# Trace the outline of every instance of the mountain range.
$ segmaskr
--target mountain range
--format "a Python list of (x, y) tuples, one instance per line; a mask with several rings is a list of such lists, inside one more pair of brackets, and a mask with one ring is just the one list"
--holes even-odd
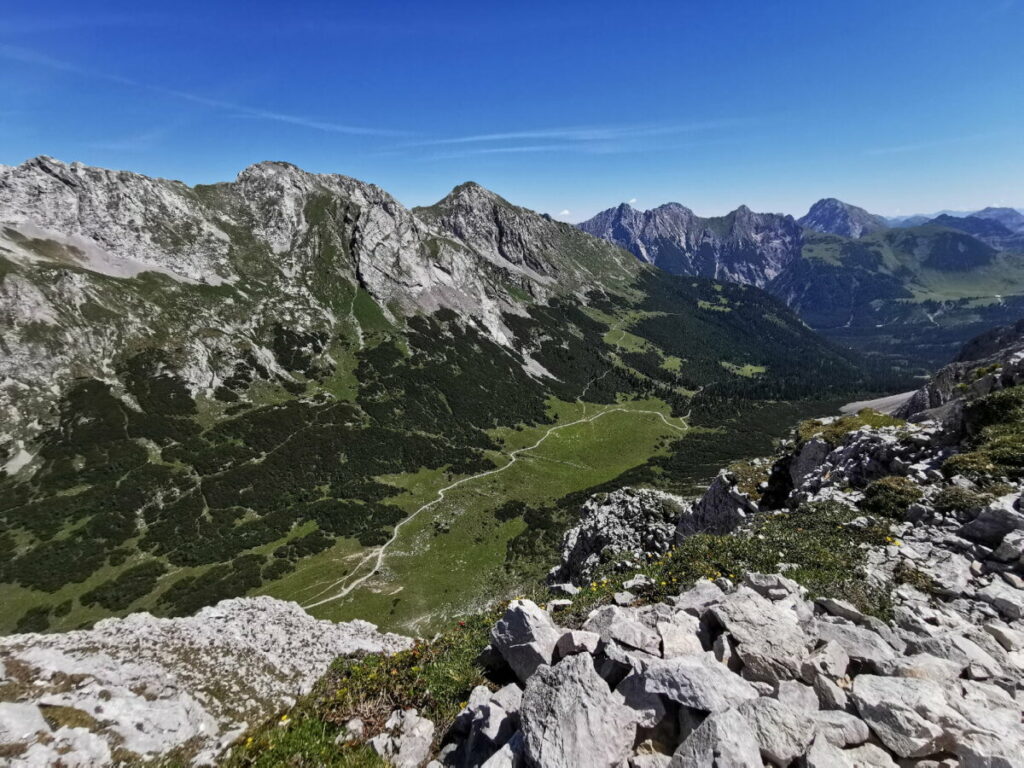
[(697, 275), (758, 286), (787, 303), (813, 328), (845, 346), (924, 371), (947, 362), (961, 343), (992, 326), (1012, 322), (1024, 313), (1024, 217), (1013, 209), (988, 208), (969, 216), (940, 215), (930, 220), (915, 220), (914, 226), (895, 226), (885, 218), (833, 198), (819, 200), (800, 220), (784, 214), (757, 214), (743, 206), (723, 217), (702, 218), (675, 202), (646, 211), (636, 211), (626, 204), (602, 212), (577, 226), (584, 231), (628, 248), (637, 258), (676, 274)]
[[(743, 415), (760, 408), (756, 433), (766, 439), (793, 417), (776, 417), (785, 400), (840, 398), (856, 390), (891, 386), (884, 369), (871, 374), (859, 358), (822, 340), (781, 303), (752, 286), (675, 277), (598, 238), (513, 204), (474, 183), (462, 184), (434, 206), (408, 210), (380, 188), (343, 176), (310, 174), (286, 163), (260, 163), (242, 171), (234, 182), (197, 187), (40, 157), (0, 171), (0, 467), (0, 592), (3, 629), (70, 628), (129, 610), (182, 615), (223, 598), (256, 591), (299, 600), (329, 618), (369, 616), (403, 626), (463, 609), (485, 586), (458, 578), (457, 558), (480, 557), (498, 578), (504, 547), (522, 531), (493, 511), (504, 501), (547, 503), (642, 468), (652, 482), (686, 486), (755, 438)], [(554, 467), (586, 461), (586, 471), (552, 473), (546, 484), (517, 474), (514, 462), (542, 445)], [(469, 496), (452, 511), (430, 500), (475, 477), (497, 485), (487, 494)], [(728, 224), (760, 233), (766, 225), (747, 211)], [(385, 564), (385, 549), (396, 543), (421, 555)], [(432, 535), (418, 527), (423, 510), (438, 516)], [(670, 460), (665, 446), (681, 440), (691, 446)], [(455, 526), (441, 514), (480, 520)], [(714, 445), (699, 435), (715, 428)]]

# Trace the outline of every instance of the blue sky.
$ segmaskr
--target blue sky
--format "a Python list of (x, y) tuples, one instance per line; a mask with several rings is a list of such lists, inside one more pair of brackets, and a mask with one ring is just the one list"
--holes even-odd
[(706, 215), (723, 213), (744, 202), (752, 208), (801, 214), (815, 199), (831, 195), (888, 215), (1024, 203), (1024, 0), (775, 1), (577, 2), (246, 2), (8, 2), (0, 12), (0, 163), (15, 164), (39, 154), (200, 183), (232, 179), (242, 167), (264, 159), (287, 160), (309, 170), (342, 173), (379, 184), (407, 205), (430, 204), (463, 180), (473, 179), (519, 204), (575, 221), (625, 200), (641, 208), (677, 200)]

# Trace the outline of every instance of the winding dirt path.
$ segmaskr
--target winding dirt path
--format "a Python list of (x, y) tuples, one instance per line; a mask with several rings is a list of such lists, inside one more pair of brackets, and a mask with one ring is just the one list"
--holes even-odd
[(622, 412), (653, 415), (658, 417), (669, 427), (683, 434), (688, 428), (671, 423), (660, 411), (616, 407), (605, 410), (591, 416), (549, 428), (534, 444), (517, 449), (508, 454), (510, 460), (502, 466), (460, 479), (438, 490), (434, 499), (422, 505), (396, 525), (390, 538), (374, 553), (367, 555), (353, 571), (358, 571), (366, 562), (376, 559), (372, 569), (331, 596), (302, 605), (307, 610), (345, 597), (372, 577), (377, 574), (383, 565), (388, 548), (395, 542), (403, 526), (416, 518), (423, 512), (444, 500), (446, 493), (458, 487), (476, 480), (503, 472), (516, 463), (521, 455), (537, 448), (556, 432), (580, 424), (593, 422), (611, 413)]

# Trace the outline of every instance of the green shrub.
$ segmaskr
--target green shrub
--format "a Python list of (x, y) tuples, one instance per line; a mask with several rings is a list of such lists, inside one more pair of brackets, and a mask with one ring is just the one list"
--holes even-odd
[(864, 498), (860, 505), (862, 510), (870, 514), (895, 519), (903, 519), (908, 506), (922, 499), (922, 491), (917, 485), (907, 478), (896, 476), (887, 476), (873, 482), (865, 489)]
[(956, 486), (949, 486), (941, 490), (932, 501), (934, 508), (941, 513), (964, 512), (982, 507), (990, 501), (992, 497), (988, 494)]

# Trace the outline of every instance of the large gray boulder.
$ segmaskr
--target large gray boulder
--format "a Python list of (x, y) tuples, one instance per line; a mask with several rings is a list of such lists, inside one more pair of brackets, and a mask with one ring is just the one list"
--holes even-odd
[(784, 768), (806, 752), (815, 733), (815, 724), (811, 714), (804, 710), (785, 706), (782, 702), (772, 698), (762, 697), (743, 704), (737, 709), (749, 724), (757, 740), (762, 757), (773, 764)]
[(661, 655), (661, 638), (657, 631), (642, 623), (633, 609), (612, 605), (605, 605), (592, 612), (583, 626), (584, 631), (597, 633), (605, 644), (612, 642), (653, 655)]
[(523, 683), (542, 665), (551, 664), (556, 646), (562, 634), (545, 611), (530, 600), (514, 600), (509, 605), (505, 613), (491, 630), (491, 645), (506, 661)]
[(713, 655), (707, 653), (699, 655), (686, 656), (652, 662), (643, 675), (645, 690), (660, 694), (681, 705), (704, 712), (720, 712), (756, 698), (758, 694), (754, 687), (715, 659)]
[(623, 702), (622, 695), (612, 692), (595, 670), (590, 654), (582, 653), (569, 657), (553, 667), (542, 667), (529, 679), (524, 693), (521, 712), (522, 731), (525, 739), (525, 753), (531, 764), (548, 768), (576, 768), (581, 765), (596, 768), (611, 768), (620, 764), (630, 753), (636, 730), (636, 716)]
[(748, 721), (735, 708), (710, 714), (686, 739), (677, 749), (670, 764), (670, 768), (763, 768), (759, 745)]
[(863, 627), (846, 624), (837, 624), (821, 622), (818, 627), (819, 636), (822, 640), (834, 642), (841, 647), (852, 661), (873, 665), (877, 665), (896, 656), (896, 651), (876, 633)]
[(808, 655), (808, 647), (813, 641), (799, 624), (795, 613), (764, 598), (748, 587), (741, 587), (711, 608), (710, 612), (718, 623), (729, 633), (737, 644), (737, 653), (744, 665), (744, 675), (749, 679), (775, 683), (783, 679), (799, 678), (802, 663)]
[(953, 733), (964, 730), (966, 722), (962, 716), (949, 706), (943, 688), (936, 683), (923, 679), (884, 677), (864, 674), (855, 678), (852, 693), (852, 699), (860, 716), (886, 747), (901, 758), (923, 757), (949, 750), (954, 746)]
[(970, 540), (992, 547), (998, 547), (1005, 535), (1016, 530), (1024, 530), (1024, 513), (1019, 511), (1020, 493), (1016, 492), (1001, 497), (990, 504), (974, 519), (960, 528), (959, 535)]
[(821, 465), (832, 449), (831, 445), (822, 438), (816, 437), (805, 442), (790, 464), (789, 471), (793, 487), (799, 488), (805, 478)]
[(1024, 590), (1018, 589), (1009, 585), (1002, 580), (996, 579), (988, 586), (978, 591), (977, 595), (978, 599), (988, 602), (1009, 620), (1017, 620), (1024, 619)]

